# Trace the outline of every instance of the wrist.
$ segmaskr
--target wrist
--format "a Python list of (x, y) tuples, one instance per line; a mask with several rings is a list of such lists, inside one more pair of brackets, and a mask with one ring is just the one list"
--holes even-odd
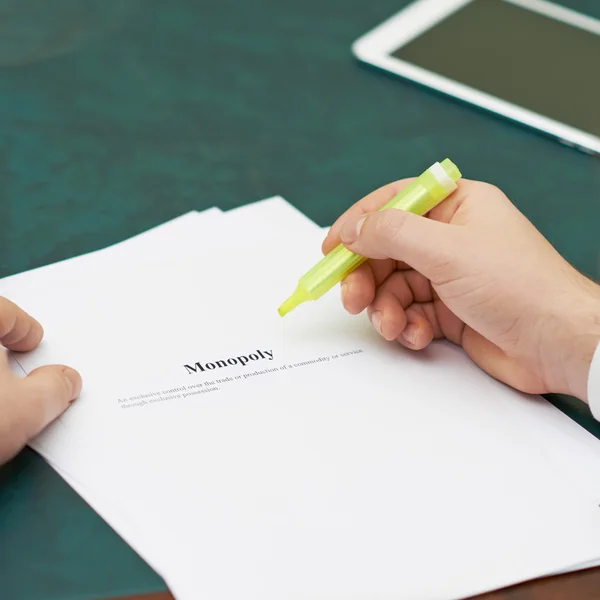
[(563, 340), (562, 348), (559, 353), (564, 384), (564, 388), (556, 391), (572, 395), (588, 403), (588, 383), (591, 364), (596, 350), (600, 341), (600, 287), (586, 278), (581, 284), (580, 292), (574, 299), (569, 312), (567, 326), (565, 330), (566, 336)]

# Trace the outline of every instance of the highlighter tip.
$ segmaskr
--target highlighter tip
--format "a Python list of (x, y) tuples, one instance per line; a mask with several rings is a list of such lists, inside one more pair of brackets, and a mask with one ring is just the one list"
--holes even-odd
[(285, 300), (278, 310), (279, 315), (282, 317), (289, 313), (299, 305), (304, 302), (310, 299), (310, 298), (302, 287), (298, 285), (298, 287), (292, 296)]
[(291, 297), (285, 301), (278, 309), (278, 314), (282, 317), (289, 313), (290, 312), (296, 307), (296, 303), (294, 301), (293, 297)]

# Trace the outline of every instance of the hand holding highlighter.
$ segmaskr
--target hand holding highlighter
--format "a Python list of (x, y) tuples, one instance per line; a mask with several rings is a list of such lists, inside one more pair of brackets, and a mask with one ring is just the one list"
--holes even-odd
[[(398, 209), (407, 211), (423, 216), (441, 202), (457, 189), (457, 182), (462, 176), (459, 170), (452, 161), (446, 159), (440, 163), (435, 163), (379, 210)], [(280, 316), (284, 316), (303, 302), (318, 299), (367, 260), (367, 259), (348, 250), (343, 244), (339, 244), (310, 270), (301, 277), (294, 293), (278, 309)]]

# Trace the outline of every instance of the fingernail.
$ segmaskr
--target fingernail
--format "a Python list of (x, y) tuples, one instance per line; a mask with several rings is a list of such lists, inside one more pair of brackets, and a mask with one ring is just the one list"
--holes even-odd
[(340, 236), (343, 243), (349, 244), (353, 243), (359, 238), (361, 230), (363, 226), (366, 219), (367, 215), (362, 216), (354, 226), (350, 224), (345, 226), (342, 230)]
[(409, 344), (414, 345), (416, 341), (418, 331), (418, 327), (414, 324), (410, 324), (403, 330), (402, 335), (403, 339)]
[(66, 382), (69, 387), (70, 391), (71, 402), (75, 400), (79, 395), (81, 391), (82, 387), (82, 383), (80, 375), (74, 370), (66, 366), (63, 370), (62, 375)]
[(348, 291), (349, 285), (348, 283), (344, 281), (341, 286), (341, 290), (342, 302), (346, 301), (345, 300), (346, 295)]
[(375, 311), (371, 316), (371, 322), (374, 327), (379, 334), (382, 335), (381, 329), (381, 325), (382, 315), (380, 311)]

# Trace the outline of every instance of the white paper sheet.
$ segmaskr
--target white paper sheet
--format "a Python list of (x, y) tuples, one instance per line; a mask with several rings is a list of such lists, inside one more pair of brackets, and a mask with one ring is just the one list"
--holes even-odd
[[(191, 250), (190, 260), (173, 263), (162, 254), (151, 262), (130, 263), (115, 273), (97, 263), (93, 285), (86, 286), (72, 273), (52, 274), (62, 284), (38, 303), (38, 278), (11, 291), (41, 311), (62, 336), (19, 361), (27, 371), (49, 359), (83, 364), (90, 391), (64, 417), (65, 436), (57, 427), (48, 433), (44, 452), (83, 483), (118, 491), (136, 526), (176, 557), (161, 556), (163, 574), (179, 598), (373, 598), (451, 598), (465, 596), (596, 559), (600, 555), (598, 509), (591, 496), (565, 488), (566, 473), (535, 444), (525, 425), (532, 404), (484, 375), (455, 348), (439, 343), (424, 353), (413, 354), (380, 341), (364, 319), (346, 316), (332, 295), (281, 320), (275, 313), (277, 303), (291, 292), (287, 273), (302, 273), (313, 261), (322, 235), (290, 234), (261, 246), (256, 237), (237, 238), (245, 253), (228, 243), (208, 254)], [(125, 408), (117, 400), (161, 392), (161, 401)], [(204, 393), (166, 400), (170, 390), (201, 384)], [(234, 380), (216, 386), (203, 379), (208, 371), (224, 372)], [(110, 337), (114, 316), (123, 315), (127, 336)], [(245, 365), (205, 366), (254, 354)], [(101, 294), (108, 284), (121, 295), (114, 299)], [(246, 377), (248, 364), (266, 372)], [(544, 439), (543, 426), (534, 432), (536, 442)], [(72, 300), (68, 310), (61, 305), (67, 295)]]
[[(237, 235), (244, 226), (249, 226), (256, 235), (270, 235), (274, 223), (283, 228), (303, 226), (312, 230), (317, 226), (279, 196), (274, 196), (223, 213), (216, 207), (203, 211), (192, 211), (161, 225), (99, 252), (105, 258), (107, 254), (112, 253), (116, 260), (120, 262), (123, 249), (131, 248), (134, 243), (136, 255), (144, 255), (147, 261), (158, 256), (163, 261), (172, 253), (179, 254), (184, 252), (181, 244), (193, 244), (196, 248), (203, 244), (210, 248), (212, 236)], [(112, 498), (100, 489), (87, 487), (50, 460), (49, 463), (82, 498), (137, 552), (146, 560), (155, 571), (161, 573), (162, 560), (158, 557), (159, 549), (153, 548), (149, 539), (135, 526), (133, 521)], [(13, 359), (11, 363), (15, 372), (19, 375), (24, 375), (23, 368)], [(84, 257), (75, 257), (69, 261), (61, 261), (56, 268), (60, 269), (63, 263), (71, 262), (70, 268)], [(32, 443), (40, 452), (44, 453), (44, 446), (41, 438)], [(215, 222), (222, 214), (227, 215), (228, 226)], [(53, 265), (45, 268), (48, 271), (56, 267)], [(90, 254), (84, 258), (89, 262)], [(197, 243), (200, 237), (202, 244)]]

